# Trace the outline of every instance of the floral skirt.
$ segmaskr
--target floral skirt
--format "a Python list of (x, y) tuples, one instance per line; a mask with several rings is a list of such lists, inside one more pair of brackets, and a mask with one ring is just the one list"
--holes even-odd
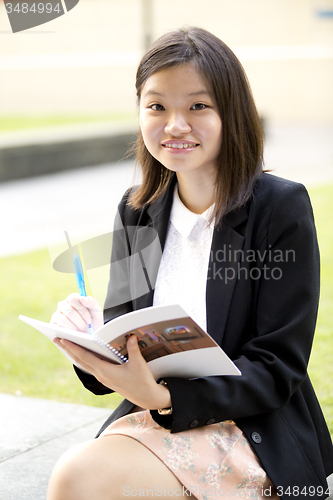
[(100, 437), (108, 436), (113, 434), (124, 435), (134, 438), (150, 450), (170, 469), (187, 491), (191, 493), (200, 500), (207, 500), (231, 497), (260, 500), (269, 498), (275, 500), (279, 498), (276, 491), (245, 436), (233, 421), (226, 421), (199, 428), (172, 434), (154, 421), (148, 410), (127, 415), (114, 422), (102, 433)]

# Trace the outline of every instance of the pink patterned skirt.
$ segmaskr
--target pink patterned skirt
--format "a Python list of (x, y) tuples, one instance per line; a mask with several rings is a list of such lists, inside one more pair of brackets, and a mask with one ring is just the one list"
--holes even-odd
[(172, 434), (167, 430), (160, 426), (152, 419), (150, 412), (146, 410), (124, 416), (111, 424), (99, 437), (105, 437), (113, 434), (124, 435), (134, 438), (154, 453), (173, 473), (185, 488), (200, 500), (206, 500), (230, 497), (260, 500), (265, 499), (278, 500), (276, 491), (245, 436), (233, 421), (226, 421), (199, 428)]

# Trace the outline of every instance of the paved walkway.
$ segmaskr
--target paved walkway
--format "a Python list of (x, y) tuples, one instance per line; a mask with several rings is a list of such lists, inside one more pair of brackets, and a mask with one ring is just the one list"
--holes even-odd
[(86, 440), (92, 439), (111, 412), (107, 409), (22, 397), (0, 394), (0, 500), (45, 500), (49, 478), (56, 461), (68, 448)]

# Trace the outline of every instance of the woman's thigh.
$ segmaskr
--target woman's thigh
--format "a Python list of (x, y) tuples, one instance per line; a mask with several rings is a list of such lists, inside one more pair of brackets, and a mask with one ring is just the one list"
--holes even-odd
[[(114, 500), (130, 498), (134, 496), (145, 497), (150, 499), (189, 496), (190, 495), (164, 463), (142, 444), (130, 437), (121, 435), (112, 435), (84, 443), (69, 450), (58, 462), (51, 477), (47, 500), (54, 500)], [(196, 499), (192, 496), (192, 500)]]

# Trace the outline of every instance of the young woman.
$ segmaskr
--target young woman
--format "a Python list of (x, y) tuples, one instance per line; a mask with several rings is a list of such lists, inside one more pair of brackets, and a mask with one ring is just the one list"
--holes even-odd
[(319, 292), (319, 255), (311, 206), (305, 187), (263, 172), (263, 131), (243, 68), (231, 50), (215, 36), (202, 29), (190, 28), (168, 33), (155, 42), (139, 65), (136, 84), (140, 115), (140, 131), (137, 143), (137, 161), (143, 173), (142, 185), (124, 194), (115, 224), (110, 283), (104, 313), (92, 297), (82, 298), (75, 293), (60, 303), (51, 322), (85, 331), (90, 321), (96, 329), (105, 321), (133, 310), (153, 305), (178, 302), (222, 347), (243, 373), (240, 377), (203, 377), (189, 380), (173, 377), (156, 382), (141, 355), (135, 335), (128, 339), (129, 363), (118, 366), (106, 362), (70, 342), (56, 340), (89, 374), (76, 370), (85, 387), (97, 394), (120, 393), (125, 399), (101, 429), (99, 438), (70, 450), (57, 464), (50, 482), (48, 500), (118, 499), (128, 496), (170, 497), (191, 495), (199, 499), (230, 497), (288, 499), (296, 497), (322, 499), (328, 497), (326, 479), (333, 469), (332, 443), (322, 414), (307, 374), (307, 368), (316, 322)]

